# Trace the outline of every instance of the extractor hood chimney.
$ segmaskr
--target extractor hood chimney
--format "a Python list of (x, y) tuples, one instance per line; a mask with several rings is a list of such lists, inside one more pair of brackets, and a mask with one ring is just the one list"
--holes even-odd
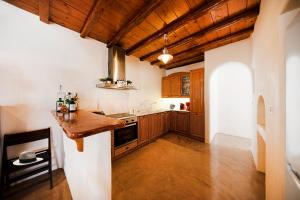
[(113, 46), (108, 49), (108, 76), (113, 79), (113, 82), (115, 82), (118, 80), (126, 80), (125, 75), (125, 50), (120, 47), (116, 46)]
[(121, 47), (115, 46), (113, 46), (108, 49), (108, 78), (110, 79), (104, 78), (102, 81), (100, 78), (100, 83), (96, 84), (97, 89), (98, 88), (108, 89), (127, 90), (137, 90), (137, 88), (135, 88), (133, 84), (130, 80), (126, 80), (125, 71), (125, 49), (124, 51)]

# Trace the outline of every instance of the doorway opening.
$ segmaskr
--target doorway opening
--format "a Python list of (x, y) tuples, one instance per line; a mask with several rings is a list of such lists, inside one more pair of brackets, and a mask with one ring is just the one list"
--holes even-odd
[(239, 62), (225, 62), (214, 70), (209, 80), (209, 134), (210, 142), (212, 141), (217, 133), (225, 134), (244, 138), (249, 140), (248, 148), (250, 151), (251, 146), (251, 142), (254, 137), (253, 132), (255, 131), (253, 117), (253, 82), (252, 71), (246, 64)]
[(265, 126), (266, 128), (265, 103), (264, 98), (261, 96), (260, 95), (258, 99), (257, 112), (257, 128), (258, 126), (257, 133), (257, 170), (263, 173), (265, 173), (265, 169), (266, 153), (266, 145), (265, 141), (266, 135)]

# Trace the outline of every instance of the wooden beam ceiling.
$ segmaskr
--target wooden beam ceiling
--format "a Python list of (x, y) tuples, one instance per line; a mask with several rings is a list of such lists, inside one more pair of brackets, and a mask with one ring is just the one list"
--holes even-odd
[(100, 17), (102, 13), (106, 6), (108, 6), (108, 3), (112, 3), (114, 1), (112, 0), (96, 0), (96, 2), (90, 12), (81, 30), (80, 35), (83, 39), (84, 38), (90, 33), (93, 28), (94, 25), (96, 24)]
[(49, 4), (49, 0), (39, 0), (38, 2), (38, 6), (40, 21), (44, 22), (48, 24), (49, 22), (49, 13), (50, 15), (49, 10), (50, 6)]
[(106, 44), (108, 48), (113, 45), (117, 45), (126, 50), (127, 55), (133, 55), (141, 60), (145, 60), (157, 65), (162, 65), (157, 60), (157, 56), (161, 53), (163, 45), (162, 35), (168, 34), (168, 43), (167, 47), (169, 51), (174, 57), (172, 61), (163, 67), (171, 68), (193, 62), (200, 62), (204, 51), (238, 41), (249, 37), (253, 29), (259, 10), (260, 0), (131, 0), (129, 1), (119, 0), (15, 0), (4, 0), (20, 8), (39, 16), (40, 20), (46, 23), (52, 22), (77, 32), (83, 37), (88, 36)]
[[(196, 46), (190, 49), (185, 50), (177, 53), (173, 55), (174, 57), (173, 61), (171, 62), (173, 63), (178, 61), (177, 58), (185, 57), (188, 55), (198, 54), (211, 49), (215, 47), (211, 47), (215, 44), (222, 43), (230, 43), (231, 39), (232, 40), (244, 39), (250, 36), (253, 31), (254, 27), (250, 27), (250, 28), (245, 29), (233, 34), (229, 35), (223, 37), (204, 44), (202, 45)], [(151, 62), (151, 65), (154, 65), (160, 63), (159, 59), (155, 61)]]
[(213, 0), (208, 2), (203, 5), (200, 5), (194, 8), (194, 9), (178, 18), (167, 25), (165, 27), (154, 33), (148, 37), (142, 40), (128, 49), (126, 52), (127, 55), (130, 55), (141, 48), (160, 38), (165, 34), (169, 33), (183, 26), (192, 20), (194, 20), (202, 16), (211, 10), (220, 6), (230, 0)]
[(150, 0), (142, 7), (144, 8), (139, 9), (139, 10), (130, 21), (123, 26), (114, 36), (107, 45), (107, 47), (110, 47), (118, 43), (120, 39), (136, 26), (140, 24), (142, 22), (159, 6), (164, 2), (161, 0)]
[[(223, 29), (231, 26), (232, 25), (248, 19), (256, 18), (259, 12), (259, 7), (254, 7), (254, 8), (243, 13), (225, 19), (206, 28), (186, 37), (178, 41), (171, 44), (167, 45), (167, 47), (169, 51), (187, 43), (192, 42), (192, 41), (204, 36), (209, 33)], [(141, 61), (145, 60), (151, 57), (160, 54), (164, 48), (160, 48), (147, 54), (140, 57)]]

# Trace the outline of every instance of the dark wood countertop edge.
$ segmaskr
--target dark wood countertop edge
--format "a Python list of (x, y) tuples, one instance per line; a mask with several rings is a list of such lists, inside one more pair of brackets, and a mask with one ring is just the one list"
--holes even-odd
[(108, 131), (111, 131), (117, 128), (119, 128), (123, 127), (122, 123), (120, 124), (115, 125), (107, 126), (104, 128), (98, 128), (93, 130), (87, 131), (89, 132), (79, 133), (81, 132), (74, 134), (67, 132), (69, 131), (64, 130), (64, 127), (63, 129), (67, 136), (71, 139), (76, 139), (83, 138), (93, 135)]
[[(53, 111), (51, 112), (55, 119), (59, 125), (63, 130), (67, 137), (71, 139), (79, 139), (83, 138), (97, 134), (100, 134), (101, 132), (112, 131), (117, 128), (121, 128), (125, 126), (124, 122), (120, 120), (116, 120), (120, 122), (121, 123), (116, 123), (115, 125), (111, 125), (99, 128), (88, 130), (90, 131), (78, 132), (74, 133), (76, 134), (71, 133), (64, 128), (63, 123), (58, 118), (55, 111)], [(92, 112), (91, 114), (93, 114)], [(104, 117), (106, 117), (105, 115)]]

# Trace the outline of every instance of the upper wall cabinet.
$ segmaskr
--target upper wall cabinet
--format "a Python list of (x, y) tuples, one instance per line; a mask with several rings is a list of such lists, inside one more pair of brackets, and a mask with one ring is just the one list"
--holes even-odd
[(168, 76), (162, 78), (162, 97), (175, 97), (179, 98), (184, 97), (189, 97), (190, 93), (190, 82), (189, 73), (183, 72), (179, 72), (181, 73), (175, 73)]

